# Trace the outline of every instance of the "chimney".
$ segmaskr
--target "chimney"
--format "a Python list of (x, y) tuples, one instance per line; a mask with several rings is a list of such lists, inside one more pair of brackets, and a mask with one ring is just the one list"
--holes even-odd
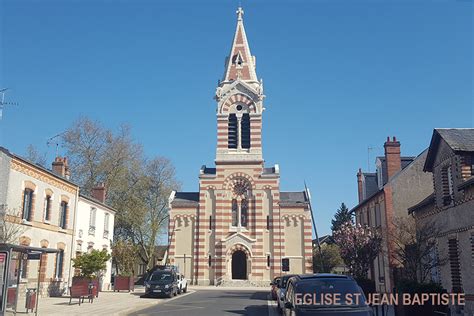
[(363, 181), (362, 177), (363, 177), (361, 168), (359, 168), (359, 170), (357, 174), (358, 188), (358, 193), (359, 203), (363, 201), (364, 198), (363, 193)]
[(401, 170), (401, 163), (400, 146), (400, 142), (394, 136), (392, 140), (387, 136), (387, 140), (384, 145), (385, 153), (386, 166), (387, 174), (387, 182), (391, 179), (394, 174)]
[(97, 200), (103, 203), (105, 203), (106, 193), (106, 191), (104, 183), (100, 183), (98, 186), (93, 188), (92, 191), (92, 197)]
[(68, 158), (64, 157), (57, 156), (52, 164), (52, 172), (64, 178), (69, 179), (70, 175), (70, 173), (67, 159)]

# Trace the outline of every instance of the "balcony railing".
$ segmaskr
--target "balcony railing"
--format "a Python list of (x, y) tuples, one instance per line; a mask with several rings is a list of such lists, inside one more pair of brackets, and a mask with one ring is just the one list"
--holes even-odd
[(90, 226), (88, 232), (89, 235), (95, 236), (95, 228), (94, 226)]

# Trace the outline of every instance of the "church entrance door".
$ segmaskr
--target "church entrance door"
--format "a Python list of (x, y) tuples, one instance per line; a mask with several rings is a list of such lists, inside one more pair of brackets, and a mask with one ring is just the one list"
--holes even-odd
[(232, 255), (232, 279), (238, 279), (243, 280), (247, 279), (247, 260), (245, 252), (238, 250), (239, 251), (235, 251)]

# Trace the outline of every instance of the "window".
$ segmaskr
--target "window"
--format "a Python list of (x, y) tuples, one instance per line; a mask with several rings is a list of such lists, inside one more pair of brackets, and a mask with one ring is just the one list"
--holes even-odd
[(471, 176), (474, 176), (474, 153), (471, 153), (470, 159), (471, 171)]
[(457, 238), (452, 238), (448, 240), (448, 258), (449, 258), (451, 274), (452, 292), (457, 293), (462, 292), (462, 286), (461, 271), (459, 255), (458, 242)]
[(208, 266), (211, 267), (212, 263), (212, 259), (211, 255), (208, 255)]
[(104, 218), (104, 231), (103, 238), (108, 238), (109, 232), (109, 218), (110, 214), (109, 213), (105, 213)]
[(242, 199), (241, 204), (241, 226), (246, 227), (247, 227), (247, 220), (248, 206), (248, 202), (246, 199)]
[(56, 259), (55, 276), (58, 280), (59, 279), (63, 277), (63, 273), (64, 255), (64, 250), (61, 249), (56, 255)]
[(452, 204), (453, 198), (453, 192), (452, 173), (451, 168), (450, 166), (442, 169), (441, 173), (442, 187), (442, 196), (443, 196), (442, 200), (443, 206), (447, 206)]
[(212, 216), (209, 216), (209, 230), (213, 229), (212, 228)]
[(282, 261), (282, 271), (286, 272), (290, 271), (290, 265), (289, 258), (283, 258)]
[(52, 204), (51, 196), (49, 195), (47, 195), (45, 199), (44, 210), (44, 221), (50, 221), (51, 213), (51, 202)]
[(92, 207), (91, 206), (90, 212), (89, 225), (89, 229), (88, 234), (93, 236), (95, 235), (96, 223), (96, 208)]
[(269, 268), (271, 264), (271, 259), (270, 255), (267, 255), (267, 267)]
[(231, 114), (229, 115), (228, 128), (228, 148), (232, 149), (236, 149), (237, 148), (238, 138), (238, 124), (236, 114)]
[(242, 148), (246, 149), (250, 148), (250, 117), (248, 113), (244, 113), (242, 117), (241, 126), (241, 144)]
[(381, 225), (381, 219), (380, 208), (380, 204), (376, 204), (375, 207), (375, 225), (376, 227), (380, 227)]
[(67, 217), (68, 203), (64, 201), (62, 201), (60, 205), (60, 217), (59, 226), (64, 229), (68, 228), (67, 227)]
[(238, 200), (234, 199), (232, 201), (232, 226), (237, 226), (238, 224), (238, 206), (237, 201)]
[(268, 214), (266, 217), (266, 229), (269, 230), (270, 228), (270, 217)]
[(23, 256), (21, 263), (21, 278), (26, 279), (28, 274), (28, 262), (27, 255), (22, 253), (19, 253), (19, 256)]
[(24, 192), (23, 200), (23, 204), (22, 219), (26, 220), (27, 221), (31, 221), (32, 206), (33, 200), (33, 190), (29, 189), (25, 189)]

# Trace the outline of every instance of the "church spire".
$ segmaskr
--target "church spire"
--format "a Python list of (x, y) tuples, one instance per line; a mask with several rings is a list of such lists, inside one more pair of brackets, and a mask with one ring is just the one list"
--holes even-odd
[(226, 69), (223, 80), (225, 82), (239, 79), (245, 81), (257, 81), (255, 59), (255, 57), (251, 55), (244, 27), (243, 20), (244, 11), (240, 6), (236, 12), (237, 16), (237, 25), (229, 57), (226, 60)]

